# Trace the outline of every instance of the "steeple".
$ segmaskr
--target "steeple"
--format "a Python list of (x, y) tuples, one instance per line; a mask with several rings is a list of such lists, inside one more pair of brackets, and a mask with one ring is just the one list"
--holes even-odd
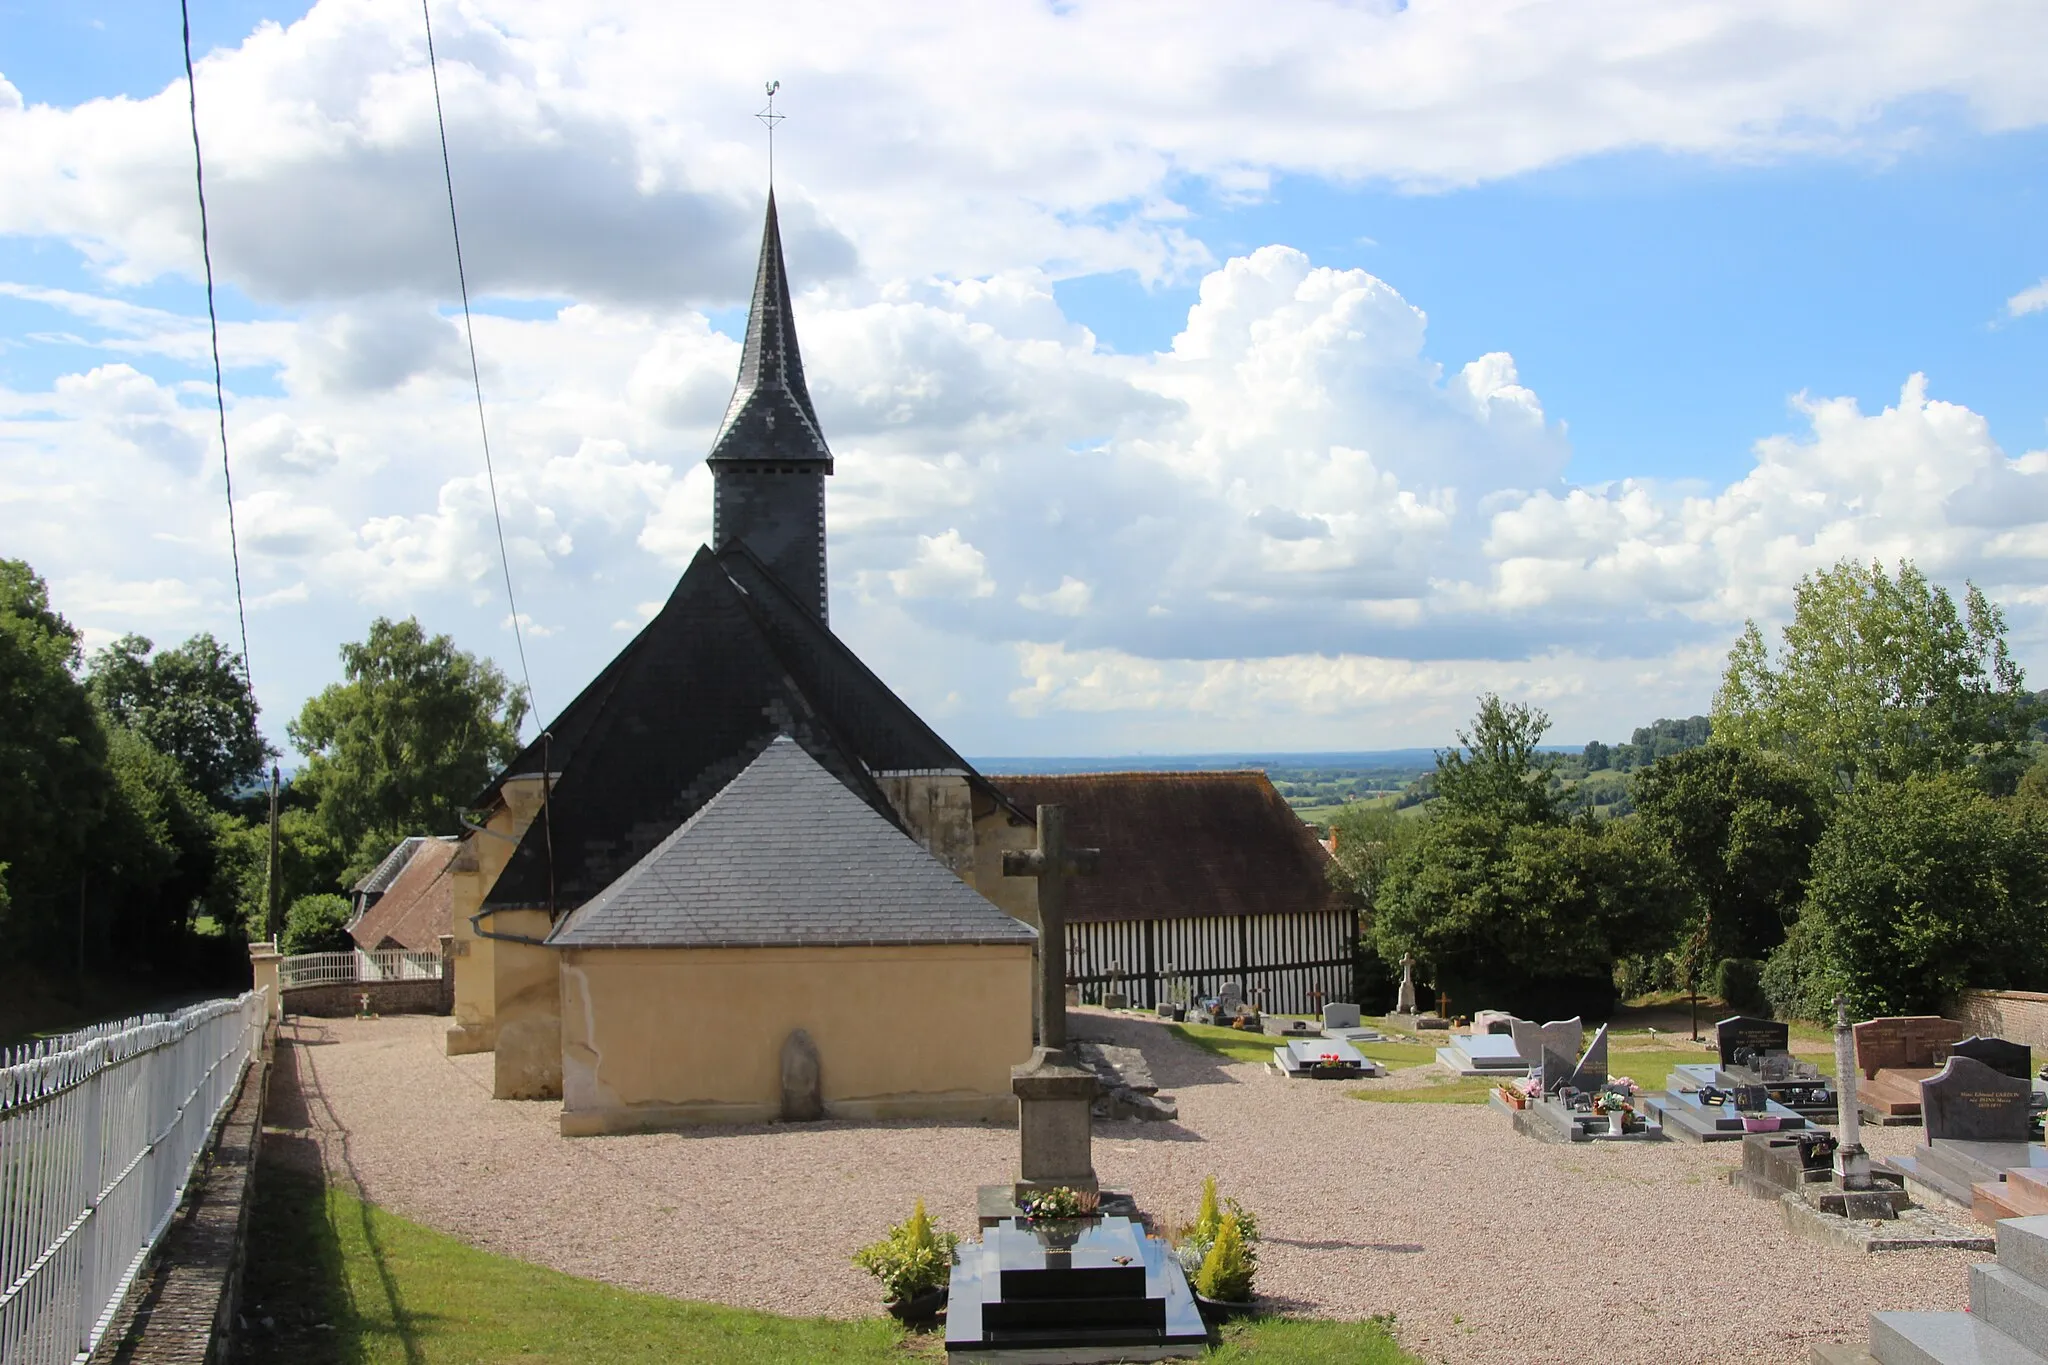
[(771, 189), (737, 385), (708, 458), (714, 464), (739, 461), (822, 461), (829, 475), (833, 458), (822, 435), (807, 388), (794, 323), (774, 195)]
[(794, 323), (774, 195), (771, 188), (749, 318), (736, 387), (706, 462), (714, 475), (714, 549), (743, 543), (802, 601), (827, 621), (824, 477), (833, 472), (833, 457), (821, 433), (806, 385)]

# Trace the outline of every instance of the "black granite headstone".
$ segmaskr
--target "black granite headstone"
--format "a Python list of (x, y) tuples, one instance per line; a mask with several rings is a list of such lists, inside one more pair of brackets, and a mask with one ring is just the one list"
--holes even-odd
[(1972, 1036), (1950, 1046), (1949, 1055), (1967, 1057), (1982, 1062), (2005, 1075), (2022, 1079), (2032, 1079), (2031, 1050), (2028, 1046), (1996, 1037)]
[(1789, 1027), (1785, 1022), (1735, 1015), (1716, 1024), (1716, 1041), (1721, 1065), (1725, 1067), (1737, 1065), (1736, 1053), (1741, 1050), (1759, 1054), (1789, 1051)]
[(2008, 1076), (1968, 1056), (1951, 1056), (1940, 1073), (1920, 1083), (1924, 1130), (1929, 1143), (1942, 1140), (2025, 1143), (2029, 1138), (2029, 1109), (2032, 1086), (2028, 1080)]

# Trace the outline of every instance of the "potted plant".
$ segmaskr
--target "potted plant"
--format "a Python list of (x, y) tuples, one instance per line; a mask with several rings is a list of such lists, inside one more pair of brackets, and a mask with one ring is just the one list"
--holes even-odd
[(1258, 1224), (1256, 1217), (1234, 1197), (1219, 1202), (1214, 1177), (1206, 1178), (1201, 1206), (1195, 1221), (1182, 1230), (1177, 1256), (1188, 1276), (1200, 1309), (1208, 1320), (1223, 1321), (1254, 1311), (1256, 1302), (1252, 1289), (1257, 1264)]
[(885, 1238), (854, 1253), (852, 1263), (880, 1279), (891, 1315), (907, 1323), (932, 1323), (944, 1307), (959, 1237), (954, 1233), (941, 1231), (927, 1214), (921, 1198), (907, 1222), (892, 1227)]

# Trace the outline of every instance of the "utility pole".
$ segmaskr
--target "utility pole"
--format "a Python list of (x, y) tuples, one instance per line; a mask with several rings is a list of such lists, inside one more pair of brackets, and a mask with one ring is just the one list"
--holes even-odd
[(269, 794), (269, 852), (267, 882), (267, 910), (266, 923), (271, 942), (278, 943), (281, 938), (281, 925), (279, 919), (280, 870), (279, 863), (279, 768), (273, 763)]

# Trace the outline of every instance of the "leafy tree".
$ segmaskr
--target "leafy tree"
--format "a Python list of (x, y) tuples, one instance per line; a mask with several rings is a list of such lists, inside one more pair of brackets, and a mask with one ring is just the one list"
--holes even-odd
[[(209, 894), (206, 908), (220, 924), (240, 926), (250, 938), (267, 938), (269, 846), (267, 821), (241, 820), (223, 816), (221, 830), (221, 872)], [(282, 909), (305, 895), (336, 892), (349, 862), (347, 853), (333, 838), (312, 807), (293, 785), (284, 787), (279, 818), (279, 904)]]
[(1685, 936), (1683, 979), (1695, 984), (1709, 965), (1726, 958), (1759, 959), (1778, 944), (1797, 915), (1812, 852), (1825, 824), (1821, 793), (1812, 777), (1782, 758), (1720, 743), (1676, 752), (1637, 772), (1631, 780), (1635, 806), (1644, 833), (1661, 844), (1681, 871), (1694, 906)]
[(71, 673), (79, 657), (78, 632), (51, 607), (46, 585), (24, 561), (0, 559), (0, 864), (6, 864), (10, 901), (5, 924), (15, 950), (34, 955), (48, 953), (75, 922), (86, 853), (107, 804), (106, 740), (84, 689)]
[(1588, 773), (1596, 772), (1609, 767), (1613, 756), (1612, 748), (1603, 742), (1595, 740), (1587, 743), (1582, 753), (1585, 768)]
[(1558, 799), (1550, 781), (1555, 759), (1537, 749), (1551, 722), (1545, 713), (1528, 705), (1503, 703), (1495, 693), (1482, 695), (1471, 731), (1458, 730), (1456, 747), (1438, 753), (1434, 777), (1439, 806), (1444, 812), (1471, 815), (1493, 815), (1514, 823), (1541, 823), (1559, 820)]
[(1979, 766), (1995, 779), (2017, 777), (2016, 757), (2037, 711), (2007, 650), (2003, 615), (1971, 584), (1961, 607), (1909, 562), (1901, 562), (1895, 579), (1879, 565), (1843, 560), (1831, 569), (1803, 578), (1795, 591), (1795, 613), (1774, 660), (1752, 620), (1731, 652), (1712, 717), (1716, 736), (1738, 746), (1779, 752), (1812, 769), (1846, 791), (1862, 783)]
[(322, 952), (347, 951), (355, 945), (346, 928), (353, 910), (350, 901), (341, 895), (327, 893), (302, 896), (292, 902), (286, 912), (281, 951), (287, 955)]
[(448, 635), (427, 636), (415, 618), (399, 622), (378, 618), (365, 641), (343, 645), (344, 680), (309, 700), (287, 732), (309, 760), (296, 785), (313, 798), (320, 823), (358, 867), (382, 855), (394, 840), (410, 833), (457, 833), (462, 805), (516, 754), (525, 701), (495, 665), (457, 648)]
[(1403, 817), (1391, 804), (1358, 802), (1346, 805), (1331, 816), (1330, 827), (1335, 844), (1328, 872), (1332, 885), (1350, 894), (1362, 908), (1370, 910), (1388, 868), (1402, 849), (1415, 838), (1421, 826), (1419, 820)]
[(101, 912), (97, 917), (108, 955), (117, 943), (125, 956), (152, 964), (174, 961), (195, 913), (210, 892), (220, 868), (219, 837), (213, 812), (202, 795), (187, 784), (181, 764), (132, 730), (117, 728), (108, 733), (107, 759), (113, 788), (95, 843), (95, 869)]
[(1824, 1017), (1838, 989), (1861, 1016), (1942, 1012), (1951, 1007), (1965, 987), (2039, 989), (2048, 983), (2048, 818), (2023, 806), (1994, 800), (1967, 774), (1948, 772), (1908, 778), (1900, 783), (1865, 783), (1844, 799), (1815, 849), (1806, 900), (1799, 922), (1766, 968), (1765, 987), (1781, 1011), (1807, 1018)]
[(90, 695), (113, 723), (133, 730), (180, 765), (188, 783), (216, 807), (225, 808), (238, 790), (256, 780), (267, 757), (274, 753), (257, 730), (258, 707), (245, 683), (240, 656), (228, 652), (210, 633), (202, 633), (152, 658), (153, 642), (139, 635), (127, 635), (93, 654), (87, 684)]

